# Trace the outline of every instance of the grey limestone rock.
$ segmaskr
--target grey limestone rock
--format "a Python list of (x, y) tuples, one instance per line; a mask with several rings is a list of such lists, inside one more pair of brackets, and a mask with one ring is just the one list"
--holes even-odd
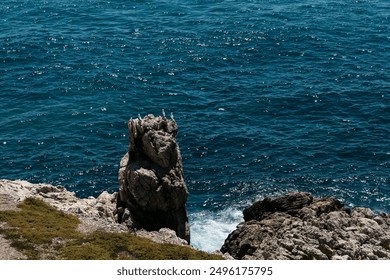
[(130, 137), (130, 145), (128, 151), (121, 160), (119, 174), (119, 193), (117, 203), (117, 216), (118, 222), (127, 224), (129, 228), (138, 229), (144, 229), (150, 231), (157, 231), (164, 227), (174, 230), (179, 237), (189, 242), (190, 237), (187, 213), (185, 205), (187, 200), (188, 193), (183, 174), (182, 159), (176, 138), (178, 130), (176, 122), (173, 118), (169, 119), (164, 115), (157, 117), (149, 114), (143, 118), (132, 119), (128, 122)]
[(71, 192), (60, 186), (55, 186), (48, 184), (33, 184), (29, 182), (21, 180), (10, 180), (0, 179), (0, 211), (5, 210), (17, 210), (16, 205), (28, 197), (32, 197), (43, 200), (58, 210), (66, 213), (76, 215), (80, 220), (79, 230), (83, 232), (92, 232), (98, 230), (108, 232), (127, 232), (127, 228), (117, 223), (114, 219), (113, 214), (115, 210), (117, 193), (110, 194), (105, 191), (96, 198), (92, 197), (82, 199), (77, 197), (74, 192)]
[(313, 198), (311, 193), (289, 193), (276, 199), (266, 198), (255, 203), (244, 211), (245, 222), (240, 224), (227, 238), (221, 249), (221, 253), (227, 253), (236, 259), (334, 259), (349, 259), (353, 260), (366, 259), (390, 259), (389, 237), (390, 233), (390, 214), (383, 214), (378, 215), (366, 208), (345, 208), (341, 202), (334, 198)]
[[(73, 193), (60, 186), (55, 186), (48, 184), (33, 184), (29, 182), (21, 180), (12, 180), (0, 179), (0, 211), (13, 210), (18, 210), (17, 205), (25, 199), (29, 197), (33, 197), (44, 201), (60, 211), (77, 216), (81, 222), (79, 225), (78, 230), (84, 233), (91, 233), (96, 231), (135, 234), (150, 239), (155, 242), (183, 245), (189, 244), (188, 242), (176, 236), (175, 231), (165, 228), (155, 231), (147, 232), (143, 230), (129, 232), (128, 227), (124, 224), (120, 224), (115, 220), (114, 213), (116, 209), (118, 193), (109, 193), (104, 191), (97, 197), (79, 198)], [(27, 257), (17, 251), (10, 245), (10, 241), (5, 239), (0, 234), (0, 247), (5, 250), (0, 250), (0, 259), (23, 259)], [(0, 223), (0, 229), (8, 227), (5, 223)], [(124, 211), (130, 216), (129, 210), (125, 209)]]

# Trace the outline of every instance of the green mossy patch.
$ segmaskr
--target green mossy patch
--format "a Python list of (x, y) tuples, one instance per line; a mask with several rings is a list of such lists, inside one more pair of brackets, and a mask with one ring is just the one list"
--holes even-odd
[(129, 233), (117, 233), (95, 232), (90, 235), (80, 239), (69, 242), (66, 247), (62, 248), (59, 257), (65, 259), (143, 259), (154, 260), (169, 259), (174, 260), (203, 259), (222, 259), (221, 257), (192, 249), (192, 248), (177, 245), (167, 244), (161, 244), (153, 242), (146, 238), (138, 237)]
[(43, 250), (50, 247), (54, 238), (69, 239), (79, 238), (83, 235), (75, 230), (80, 222), (77, 217), (58, 211), (41, 200), (33, 198), (26, 198), (18, 207), (21, 211), (4, 211), (0, 212), (0, 221), (6, 222), (9, 228), (1, 230), (0, 232), (12, 241), (12, 246), (26, 255), (29, 259), (39, 259), (39, 249)]
[[(6, 229), (0, 229), (0, 233), (13, 242), (12, 246), (22, 252), (30, 259), (52, 258), (55, 259), (78, 259), (82, 260), (103, 259), (148, 259), (155, 260), (170, 259), (174, 260), (199, 259), (207, 260), (216, 259), (223, 259), (219, 256), (195, 250), (189, 247), (167, 244), (160, 244), (150, 241), (149, 239), (138, 237), (130, 233), (118, 233), (96, 232), (87, 235), (77, 231), (77, 227), (80, 223), (79, 219), (75, 216), (64, 213), (55, 209), (49, 205), (42, 201), (34, 198), (28, 198), (18, 206), (21, 211), (0, 211), (0, 221), (7, 223)], [(59, 240), (62, 242), (53, 242), (53, 239)]]

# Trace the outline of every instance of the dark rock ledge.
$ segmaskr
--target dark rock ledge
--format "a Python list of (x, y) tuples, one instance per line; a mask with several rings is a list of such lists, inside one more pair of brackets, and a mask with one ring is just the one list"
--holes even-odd
[(342, 202), (334, 198), (314, 198), (310, 193), (298, 192), (273, 199), (269, 198), (256, 202), (244, 211), (244, 220), (227, 238), (221, 249), (221, 253), (227, 253), (236, 259), (272, 259), (276, 260), (307, 259), (331, 260), (346, 259), (360, 260), (365, 259), (375, 260), (382, 259), (390, 260), (390, 214), (377, 215), (368, 208), (345, 208)]

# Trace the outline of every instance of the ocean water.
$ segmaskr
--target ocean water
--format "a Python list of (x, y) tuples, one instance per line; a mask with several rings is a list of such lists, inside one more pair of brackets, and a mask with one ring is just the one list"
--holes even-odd
[(220, 248), (227, 235), (242, 219), (241, 211), (252, 202), (265, 196), (275, 196), (291, 191), (309, 191), (318, 196), (332, 195), (342, 199), (347, 205), (369, 207), (378, 212), (390, 212), (390, 6), (389, 0), (253, 0), (246, 1), (224, 0), (207, 1), (55, 0), (1, 0), (0, 8), (0, 178), (19, 179), (63, 185), (81, 196), (98, 195), (102, 190), (116, 191), (119, 162), (128, 147), (127, 120), (140, 114), (160, 114), (162, 109), (173, 114), (179, 126), (178, 141), (182, 152), (185, 178), (189, 189), (188, 209), (194, 247), (211, 251)]

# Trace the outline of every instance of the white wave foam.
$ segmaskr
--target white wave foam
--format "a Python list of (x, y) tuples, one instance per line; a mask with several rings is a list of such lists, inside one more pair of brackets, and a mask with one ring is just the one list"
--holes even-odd
[(190, 214), (191, 241), (191, 245), (203, 251), (212, 252), (220, 249), (229, 233), (231, 233), (242, 220), (242, 211), (232, 208), (228, 208), (217, 212), (206, 211)]

